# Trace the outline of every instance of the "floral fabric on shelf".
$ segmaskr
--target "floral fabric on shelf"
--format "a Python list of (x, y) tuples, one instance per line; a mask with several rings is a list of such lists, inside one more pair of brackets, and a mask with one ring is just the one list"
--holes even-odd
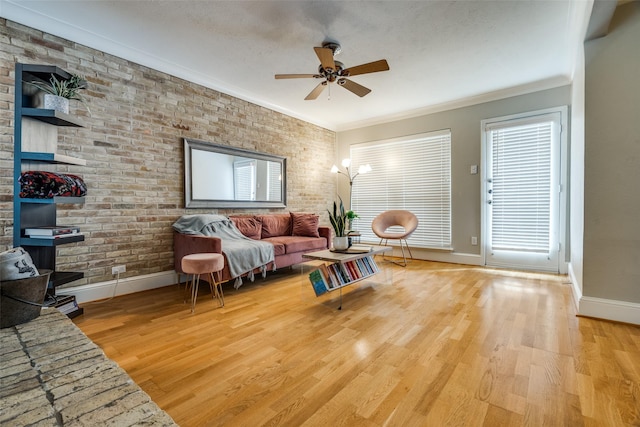
[(87, 188), (82, 178), (75, 175), (41, 171), (28, 171), (21, 174), (19, 181), (21, 188), (19, 196), (22, 198), (36, 198), (41, 199), (57, 197), (79, 197), (87, 195)]

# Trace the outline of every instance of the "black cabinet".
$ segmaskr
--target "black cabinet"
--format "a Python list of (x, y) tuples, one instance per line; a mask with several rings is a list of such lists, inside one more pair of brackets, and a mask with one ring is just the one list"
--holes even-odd
[[(18, 181), (23, 171), (30, 170), (49, 170), (54, 164), (86, 166), (85, 160), (57, 153), (58, 135), (58, 127), (66, 126), (81, 127), (83, 122), (73, 116), (53, 110), (35, 108), (31, 99), (36, 89), (26, 82), (41, 81), (47, 83), (53, 74), (59, 80), (68, 80), (72, 75), (56, 66), (15, 63), (15, 110), (14, 133), (14, 213), (13, 242), (14, 246), (23, 246), (33, 258), (36, 267), (53, 271), (49, 282), (47, 302), (54, 307), (63, 296), (56, 296), (55, 287), (83, 278), (84, 274), (80, 272), (57, 271), (56, 266), (56, 249), (58, 245), (75, 243), (84, 240), (84, 236), (80, 234), (59, 239), (36, 238), (25, 236), (25, 228), (31, 228), (57, 225), (57, 205), (64, 203), (84, 204), (84, 197), (59, 197), (48, 199), (20, 198), (20, 185)], [(67, 314), (71, 317), (81, 313), (82, 308)]]

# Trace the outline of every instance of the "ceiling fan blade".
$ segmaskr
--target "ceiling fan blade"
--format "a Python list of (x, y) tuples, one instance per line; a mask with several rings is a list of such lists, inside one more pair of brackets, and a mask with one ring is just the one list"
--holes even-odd
[(325, 70), (329, 69), (334, 70), (336, 69), (334, 60), (333, 56), (333, 52), (331, 48), (313, 47), (319, 59), (322, 66)]
[(389, 70), (389, 66), (386, 60), (382, 59), (377, 61), (348, 68), (343, 70), (341, 74), (343, 76), (353, 76), (362, 74), (371, 73)]
[(276, 74), (274, 79), (284, 79), (303, 78), (321, 78), (322, 76), (318, 74)]
[(327, 84), (327, 83), (328, 82), (324, 81), (319, 84), (309, 93), (305, 99), (306, 100), (315, 100), (322, 92)]
[(359, 84), (344, 78), (338, 79), (338, 84), (346, 89), (359, 96), (362, 97), (366, 95), (371, 92), (371, 90)]

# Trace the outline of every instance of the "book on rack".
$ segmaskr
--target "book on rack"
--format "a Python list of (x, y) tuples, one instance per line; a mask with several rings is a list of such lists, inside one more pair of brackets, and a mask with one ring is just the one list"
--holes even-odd
[(356, 262), (358, 268), (363, 276), (369, 276), (371, 273), (367, 267), (366, 266), (364, 259), (360, 258), (362, 259), (358, 259), (354, 261)]
[(46, 227), (25, 228), (25, 235), (30, 236), (44, 237), (49, 236), (60, 236), (65, 235), (76, 234), (80, 231), (79, 227), (75, 226), (50, 226)]
[(68, 233), (70, 234), (50, 235), (33, 235), (29, 236), (30, 238), (39, 239), (47, 239), (51, 240), (58, 239), (63, 239), (75, 237), (79, 236), (83, 236), (83, 234), (81, 233)]
[(330, 272), (326, 264), (323, 263), (323, 264), (319, 266), (319, 268), (327, 283), (330, 289), (333, 289), (339, 287), (339, 284), (337, 280), (334, 275)]
[(347, 249), (352, 253), (367, 253), (372, 251), (373, 247), (368, 245), (354, 244)]
[(340, 268), (340, 264), (338, 263), (333, 263), (328, 266), (329, 270), (338, 283), (339, 287), (340, 286), (344, 285), (347, 281), (344, 277)]
[(71, 318), (75, 317), (83, 312), (82, 308), (80, 308), (74, 295), (47, 295), (45, 300), (44, 305), (48, 307), (54, 307), (58, 309), (61, 313), (66, 315)]
[(356, 266), (355, 262), (354, 261), (350, 261), (346, 263), (345, 263), (353, 280), (361, 279), (361, 275), (359, 271)]
[(58, 307), (66, 304), (70, 302), (75, 300), (75, 296), (71, 295), (51, 295), (47, 294), (43, 303), (47, 307)]
[(60, 312), (64, 314), (68, 314), (79, 309), (77, 302), (75, 299), (74, 299), (64, 304), (56, 307)]
[(356, 244), (358, 245), (353, 245), (348, 248), (343, 250), (333, 249), (329, 250), (332, 252), (338, 253), (353, 254), (357, 254), (368, 253), (372, 251), (374, 247), (366, 245), (362, 245)]
[(313, 287), (316, 296), (319, 296), (327, 292), (328, 292), (328, 286), (322, 274), (320, 269), (318, 268), (309, 273), (309, 279)]

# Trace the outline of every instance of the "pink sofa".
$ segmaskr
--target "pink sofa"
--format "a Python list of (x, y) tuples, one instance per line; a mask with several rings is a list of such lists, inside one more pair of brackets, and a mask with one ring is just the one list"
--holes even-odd
[[(274, 247), (275, 263), (277, 269), (287, 267), (302, 262), (302, 255), (307, 252), (328, 249), (331, 238), (331, 231), (329, 227), (318, 226), (318, 216), (313, 213), (293, 213), (250, 215), (233, 215), (229, 217), (243, 235), (252, 239), (272, 243)], [(184, 274), (181, 267), (181, 260), (184, 255), (207, 252), (222, 253), (221, 240), (216, 237), (182, 234), (174, 231), (174, 267), (177, 273)], [(232, 280), (226, 265), (222, 275), (222, 281)], [(268, 272), (273, 268), (269, 265)], [(254, 272), (258, 272), (258, 268)]]

